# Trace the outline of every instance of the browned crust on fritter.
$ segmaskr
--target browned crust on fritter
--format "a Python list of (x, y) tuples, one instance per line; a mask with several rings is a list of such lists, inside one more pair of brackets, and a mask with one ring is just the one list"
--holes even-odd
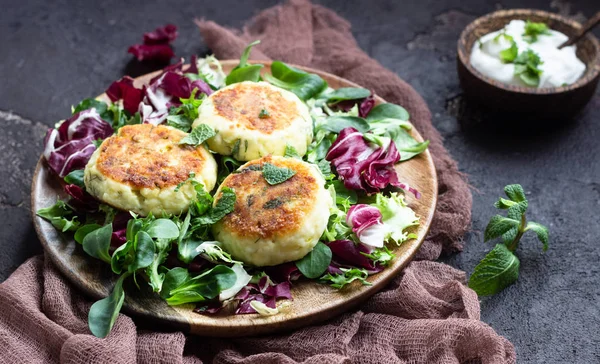
[(117, 134), (105, 140), (101, 145), (97, 165), (98, 170), (106, 177), (137, 188), (162, 188), (176, 185), (188, 179), (190, 172), (201, 170), (205, 159), (201, 147), (195, 147), (177, 144), (187, 134), (176, 129), (164, 126), (156, 126), (149, 124), (123, 126)]
[[(224, 217), (221, 221), (223, 227), (236, 235), (245, 237), (268, 238), (296, 231), (302, 226), (306, 216), (312, 210), (320, 185), (311, 173), (308, 166), (292, 158), (287, 158), (283, 161), (273, 161), (269, 155), (261, 159), (250, 162), (238, 173), (231, 174), (224, 180), (223, 185), (234, 189), (236, 193), (236, 201), (234, 211)], [(258, 165), (262, 166), (266, 161), (280, 167), (286, 167), (296, 171), (295, 175), (286, 181), (276, 185), (269, 185), (264, 178), (261, 170), (251, 170), (247, 166)]]
[[(258, 130), (265, 134), (269, 134), (276, 130), (288, 127), (298, 114), (297, 104), (283, 97), (280, 91), (265, 87), (255, 83), (237, 83), (235, 87), (222, 90), (212, 96), (213, 101), (217, 114), (235, 123), (235, 127), (244, 127), (250, 130)], [(268, 117), (260, 118), (258, 114), (264, 109), (269, 113)]]

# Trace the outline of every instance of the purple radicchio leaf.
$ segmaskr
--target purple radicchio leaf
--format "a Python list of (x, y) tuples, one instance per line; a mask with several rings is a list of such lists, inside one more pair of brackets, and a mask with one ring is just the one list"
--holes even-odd
[(98, 211), (99, 202), (82, 188), (74, 184), (69, 184), (64, 186), (64, 191), (71, 197), (68, 203), (76, 212), (81, 214), (86, 213), (92, 213)]
[(224, 307), (223, 302), (217, 301), (211, 301), (206, 304), (197, 306), (197, 307), (193, 309), (193, 312), (203, 314), (215, 314), (221, 311)]
[(182, 73), (180, 65), (175, 69), (167, 71), (152, 81), (145, 90), (144, 104), (140, 105), (140, 113), (144, 122), (158, 124), (163, 122), (168, 114), (169, 108), (181, 105), (180, 98), (189, 98), (196, 87), (198, 90), (197, 96), (202, 93), (209, 95), (214, 91), (202, 80), (196, 80), (192, 81)]
[(138, 61), (146, 61), (167, 62), (176, 55), (168, 44), (156, 44), (152, 45), (140, 44), (136, 44), (128, 47), (128, 53), (132, 54), (136, 57)]
[(183, 71), (184, 75), (186, 73), (198, 74), (199, 73), (199, 69), (197, 67), (197, 63), (198, 59), (197, 55), (192, 55), (190, 62), (190, 66), (184, 70)]
[[(364, 139), (362, 133), (351, 127), (342, 130), (326, 155), (326, 160), (330, 161), (346, 188), (363, 191), (369, 195), (380, 192), (389, 185), (402, 188), (410, 186), (399, 181), (394, 165), (400, 160), (400, 155), (394, 143), (390, 142), (383, 146), (371, 145)], [(418, 198), (418, 192), (413, 187), (408, 189)]]
[(136, 44), (129, 47), (128, 52), (134, 55), (139, 61), (143, 61), (147, 60), (161, 62), (167, 62), (174, 57), (174, 53), (169, 44), (178, 36), (177, 27), (168, 23), (166, 26), (158, 28), (151, 32), (145, 33), (143, 39), (143, 44)]
[(363, 118), (367, 116), (374, 106), (375, 105), (375, 101), (373, 93), (371, 93), (371, 95), (364, 99), (359, 105), (359, 116)]
[(296, 265), (292, 262), (280, 264), (275, 266), (265, 267), (265, 273), (275, 282), (290, 282), (296, 280), (302, 276), (302, 275)]
[(290, 283), (286, 281), (281, 283), (273, 284), (268, 276), (263, 276), (257, 284), (250, 283), (239, 292), (233, 299), (240, 301), (235, 312), (237, 314), (244, 314), (257, 313), (250, 304), (253, 301), (258, 301), (265, 304), (267, 307), (276, 308), (276, 303), (277, 299), (292, 299)]
[(126, 233), (128, 221), (133, 218), (129, 212), (119, 211), (115, 216), (113, 220), (113, 232), (111, 238), (111, 246), (116, 248), (126, 243)]
[(333, 254), (333, 260), (341, 266), (344, 267), (349, 267), (364, 268), (371, 274), (377, 273), (383, 270), (382, 266), (373, 264), (373, 261), (361, 253), (369, 254), (372, 253), (372, 248), (360, 243), (355, 243), (349, 240), (338, 240), (326, 243), (330, 248)]
[(78, 113), (61, 123), (57, 129), (50, 129), (47, 133), (45, 140), (44, 156), (48, 164), (53, 171), (62, 178), (75, 169), (83, 169), (89, 160), (96, 148), (92, 142), (98, 139), (104, 139), (113, 134), (113, 129), (109, 123), (101, 119), (100, 116), (95, 109), (89, 109)]
[(153, 32), (144, 33), (143, 40), (144, 44), (150, 45), (153, 44), (168, 44), (176, 39), (178, 35), (177, 28), (175, 25), (171, 24), (164, 25), (166, 26), (156, 28)]
[(374, 247), (384, 247), (384, 241), (387, 230), (382, 221), (382, 215), (379, 209), (376, 207), (364, 204), (358, 204), (350, 207), (346, 217), (346, 222), (352, 229), (362, 243)]
[(144, 95), (144, 89), (139, 89), (133, 86), (134, 81), (130, 76), (125, 76), (119, 80), (112, 83), (106, 91), (106, 94), (113, 103), (119, 100), (123, 100), (123, 108), (131, 114), (135, 114), (138, 110)]
[(344, 100), (339, 102), (332, 106), (334, 110), (347, 112), (351, 110), (354, 106), (358, 104), (358, 108), (359, 114), (358, 116), (365, 118), (371, 110), (375, 104), (374, 95), (372, 91), (368, 97), (363, 99), (349, 100)]

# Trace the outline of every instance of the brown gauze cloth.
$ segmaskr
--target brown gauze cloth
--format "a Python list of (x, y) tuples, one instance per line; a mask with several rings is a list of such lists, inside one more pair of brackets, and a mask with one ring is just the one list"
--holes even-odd
[(515, 363), (515, 353), (512, 344), (481, 321), (477, 295), (465, 285), (465, 273), (433, 261), (443, 252), (460, 250), (460, 239), (469, 227), (472, 199), (468, 186), (442, 144), (441, 137), (432, 125), (430, 113), (424, 101), (414, 89), (360, 50), (351, 33), (349, 23), (328, 9), (302, 1), (294, 1), (268, 9), (256, 16), (242, 32), (229, 30), (209, 21), (197, 21), (205, 41), (219, 59), (237, 58), (250, 40), (261, 39), (261, 44), (251, 53), (254, 59), (276, 59), (333, 73), (373, 90), (386, 100), (404, 106), (410, 113), (412, 122), (423, 137), (431, 141), (429, 148), (437, 168), (440, 196), (431, 231), (420, 252), (418, 261), (412, 262), (385, 290), (376, 294), (356, 311), (348, 313), (322, 324), (282, 334), (251, 338), (227, 339), (187, 336), (180, 332), (155, 332), (139, 330), (131, 318), (120, 314), (110, 335), (104, 339), (93, 338), (87, 327), (87, 316), (91, 303), (66, 281), (48, 260), (36, 256), (23, 264), (0, 288), (0, 363), (44, 363), (51, 362), (80, 363), (258, 363)]

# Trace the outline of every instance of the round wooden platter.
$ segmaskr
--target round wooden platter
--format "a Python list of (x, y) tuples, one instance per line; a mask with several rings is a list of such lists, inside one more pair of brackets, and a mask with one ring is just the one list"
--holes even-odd
[[(122, 311), (142, 320), (152, 320), (171, 329), (179, 329), (193, 334), (220, 337), (234, 337), (263, 334), (294, 329), (326, 320), (353, 308), (383, 288), (407, 265), (417, 252), (430, 227), (437, 201), (437, 182), (435, 169), (430, 153), (426, 151), (417, 157), (397, 165), (400, 179), (415, 187), (423, 194), (419, 201), (411, 195), (406, 195), (406, 200), (420, 218), (420, 224), (416, 231), (418, 238), (406, 242), (395, 249), (396, 258), (390, 266), (380, 273), (369, 277), (370, 286), (355, 282), (340, 290), (333, 289), (328, 286), (311, 281), (298, 281), (293, 284), (292, 293), (294, 299), (279, 314), (271, 316), (261, 316), (257, 314), (236, 315), (226, 312), (211, 316), (193, 313), (194, 305), (169, 306), (142, 281), (139, 290), (129, 281), (125, 288), (126, 298)], [(81, 290), (96, 299), (107, 296), (112, 289), (116, 278), (107, 264), (86, 255), (79, 244), (74, 241), (71, 234), (62, 234), (46, 221), (34, 215), (34, 223), (37, 233), (48, 256), (63, 274)], [(32, 182), (32, 211), (53, 205), (59, 195), (64, 197), (61, 183), (57, 177), (49, 173), (44, 161), (40, 158)], [(358, 87), (354, 83), (327, 73), (302, 67), (298, 68), (320, 75), (334, 89), (342, 87)], [(156, 72), (136, 78), (136, 85), (140, 86), (160, 72)], [(237, 60), (222, 61), (226, 73), (238, 64)], [(424, 140), (414, 128), (410, 133), (419, 141)], [(264, 62), (263, 72), (270, 72), (270, 62)], [(385, 102), (381, 97), (376, 97), (377, 104)], [(99, 99), (107, 99), (102, 94)]]

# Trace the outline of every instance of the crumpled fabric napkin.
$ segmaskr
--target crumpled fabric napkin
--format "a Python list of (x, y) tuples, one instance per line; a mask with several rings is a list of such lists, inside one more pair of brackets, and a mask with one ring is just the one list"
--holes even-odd
[(283, 334), (251, 338), (225, 339), (187, 336), (180, 332), (154, 332), (138, 329), (131, 318), (120, 314), (110, 335), (105, 339), (94, 338), (87, 329), (87, 314), (92, 302), (76, 290), (56, 269), (49, 260), (39, 256), (30, 259), (15, 271), (0, 287), (0, 347), (4, 353), (0, 357), (0, 363), (134, 363), (422, 363), (514, 363), (516, 359), (513, 345), (479, 320), (479, 304), (476, 294), (465, 286), (465, 273), (443, 264), (429, 261), (437, 258), (444, 251), (460, 250), (460, 240), (470, 225), (471, 195), (465, 180), (443, 146), (441, 137), (432, 125), (430, 112), (422, 98), (407, 84), (359, 49), (350, 31), (350, 24), (330, 10), (303, 0), (293, 0), (288, 3), (268, 9), (258, 15), (240, 32), (229, 30), (209, 21), (197, 21), (205, 41), (219, 58), (237, 58), (249, 40), (261, 39), (262, 43), (252, 54), (252, 59), (277, 59), (328, 71), (372, 89), (386, 100), (404, 106), (411, 114), (411, 121), (425, 138), (431, 140), (430, 149), (437, 168), (439, 183), (439, 203), (430, 233), (419, 254), (420, 261), (414, 261), (384, 290), (371, 298), (357, 311), (348, 313), (325, 323)]

